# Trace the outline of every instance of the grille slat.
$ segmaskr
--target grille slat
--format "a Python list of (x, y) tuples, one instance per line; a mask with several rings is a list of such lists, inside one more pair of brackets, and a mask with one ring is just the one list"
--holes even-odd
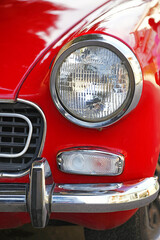
[[(7, 126), (16, 127), (17, 125), (17, 123), (16, 122), (12, 122), (2, 121), (4, 122), (0, 121), (0, 125), (3, 126)], [(18, 125), (18, 127), (27, 127), (28, 126), (27, 123), (25, 123), (19, 122)]]
[[(0, 126), (7, 126), (16, 127), (17, 125), (17, 123), (9, 122), (1, 122), (0, 120)], [(21, 127), (27, 127), (27, 126), (26, 122), (25, 124), (23, 123), (19, 123), (18, 126)], [(35, 123), (34, 125), (35, 127), (39, 127), (39, 124)], [(29, 117), (28, 116), (28, 118), (29, 118)]]
[[(23, 138), (28, 136), (27, 132), (26, 134), (24, 133), (23, 132), (23, 137), (21, 133), (15, 132), (0, 132), (0, 136), (3, 137), (1, 136), (7, 137), (7, 136), (15, 138), (13, 137), (22, 137)], [(38, 135), (34, 134), (34, 137), (38, 137)]]
[[(5, 114), (0, 115), (0, 154), (8, 154), (7, 157), (0, 157), (0, 171), (15, 172), (25, 170), (29, 168), (34, 160), (39, 154), (40, 149), (43, 136), (44, 126), (44, 120), (41, 114), (38, 109), (31, 105), (24, 103), (19, 102), (15, 103), (0, 103), (0, 113), (6, 113), (6, 114), (11, 113), (10, 117), (6, 116), (1, 116)], [(29, 130), (29, 126), (27, 122), (23, 119), (19, 117), (15, 117), (15, 114), (19, 114), (24, 116), (28, 118), (32, 124), (33, 130), (32, 135), (29, 146), (26, 152), (22, 156), (18, 157), (9, 157), (9, 156), (22, 152), (26, 144), (28, 136)], [(14, 115), (12, 118), (12, 114)]]
[[(24, 147), (25, 145), (25, 143), (17, 143), (19, 144), (12, 142), (8, 143), (10, 142), (0, 142), (1, 147), (5, 146), (6, 147), (12, 147), (10, 148), (14, 147), (12, 148), (17, 147)], [(30, 144), (30, 147), (32, 147), (33, 145), (34, 144)], [(35, 148), (37, 146), (35, 145), (34, 145)]]

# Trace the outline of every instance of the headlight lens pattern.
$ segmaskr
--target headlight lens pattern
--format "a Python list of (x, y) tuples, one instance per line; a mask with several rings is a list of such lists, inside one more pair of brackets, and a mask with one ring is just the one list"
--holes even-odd
[(58, 109), (64, 117), (78, 125), (91, 128), (101, 128), (112, 124), (134, 109), (137, 105), (141, 96), (143, 84), (141, 67), (136, 57), (130, 48), (116, 38), (110, 36), (99, 34), (87, 34), (73, 39), (62, 47), (55, 59), (52, 70), (50, 81), (50, 89), (53, 100)]
[(93, 122), (102, 121), (116, 111), (124, 102), (127, 97), (128, 92), (129, 88), (129, 75), (127, 70), (121, 58), (112, 51), (106, 48), (97, 46), (88, 46), (76, 50), (66, 57), (60, 66), (57, 75), (56, 84), (56, 88), (59, 99), (65, 108), (73, 115), (77, 118), (85, 121), (89, 121)]

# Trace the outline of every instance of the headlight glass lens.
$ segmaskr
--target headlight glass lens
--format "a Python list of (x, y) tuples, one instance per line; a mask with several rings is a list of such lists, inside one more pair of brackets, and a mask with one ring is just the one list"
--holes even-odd
[(129, 79), (129, 75), (126, 67), (122, 59), (115, 53), (110, 49), (98, 46), (87, 46), (78, 49), (71, 53), (64, 59), (62, 63), (59, 67), (57, 72), (56, 81), (56, 89), (59, 100), (65, 109), (71, 114), (75, 117), (84, 121), (93, 122), (97, 122), (102, 121), (109, 117), (114, 113), (122, 106), (126, 99), (128, 95), (130, 82)]

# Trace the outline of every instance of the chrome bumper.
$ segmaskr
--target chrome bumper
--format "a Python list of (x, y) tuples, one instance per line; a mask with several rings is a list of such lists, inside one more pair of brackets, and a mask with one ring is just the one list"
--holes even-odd
[(121, 211), (138, 208), (146, 205), (153, 201), (157, 197), (159, 189), (159, 185), (156, 177), (152, 177), (135, 181), (122, 183), (100, 184), (54, 184), (52, 178), (49, 166), (46, 160), (42, 159), (34, 162), (30, 173), (30, 184), (10, 184), (0, 183), (0, 212), (29, 212), (31, 217), (32, 225), (35, 227), (45, 227), (49, 219), (50, 212), (58, 212), (99, 213)]

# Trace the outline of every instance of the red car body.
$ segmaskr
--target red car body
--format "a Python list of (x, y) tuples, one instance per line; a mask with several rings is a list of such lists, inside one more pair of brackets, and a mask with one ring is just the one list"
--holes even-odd
[[(0, 101), (6, 102), (21, 99), (33, 102), (41, 108), (45, 116), (47, 124), (46, 138), (41, 156), (46, 158), (50, 166), (54, 182), (60, 184), (81, 184), (116, 183), (134, 182), (135, 180), (148, 178), (154, 175), (160, 151), (160, 113), (159, 109), (160, 103), (160, 81), (158, 59), (158, 55), (155, 49), (155, 40), (157, 27), (149, 25), (149, 19), (153, 19), (157, 23), (160, 19), (160, 2), (156, 2), (139, 0), (137, 1), (124, 1), (120, 0), (116, 1), (109, 0), (91, 1), (51, 1), (28, 1), (9, 0), (0, 2), (0, 27), (1, 31), (0, 46), (0, 54), (1, 52), (0, 65), (1, 78), (0, 85)], [(110, 126), (104, 127), (101, 129), (90, 129), (79, 126), (69, 121), (60, 114), (53, 102), (50, 92), (50, 77), (55, 58), (61, 48), (68, 42), (80, 36), (89, 34), (102, 34), (111, 36), (119, 40), (129, 47), (136, 56), (141, 66), (143, 78), (143, 88), (140, 100), (136, 108), (118, 121)], [(74, 148), (72, 147), (84, 146), (107, 149), (117, 151), (125, 156), (125, 165), (123, 173), (117, 176), (94, 176), (71, 174), (60, 171), (57, 166), (56, 157), (58, 152), (63, 149)], [(124, 223), (135, 213), (137, 209), (132, 210), (102, 213), (67, 213), (57, 212), (51, 214), (51, 218), (63, 220), (82, 225), (86, 227), (97, 229), (108, 229), (119, 226)], [(0, 213), (0, 227), (4, 228), (17, 227), (31, 221), (28, 213), (6, 213)], [(18, 178), (0, 177), (0, 183), (28, 183), (29, 179), (28, 175)]]

